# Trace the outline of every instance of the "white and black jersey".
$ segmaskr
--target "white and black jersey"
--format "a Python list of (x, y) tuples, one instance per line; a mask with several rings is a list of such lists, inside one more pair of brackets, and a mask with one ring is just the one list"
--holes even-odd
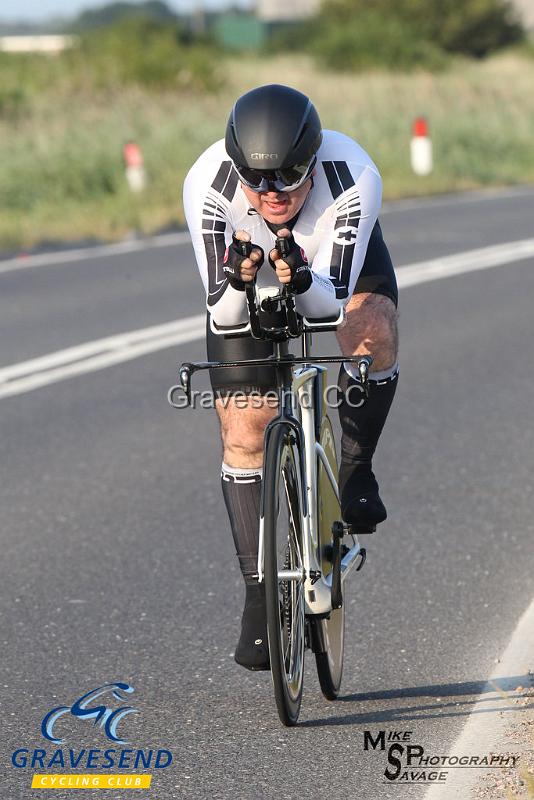
[[(377, 168), (367, 153), (353, 140), (339, 132), (323, 131), (323, 142), (317, 154), (317, 164), (312, 187), (292, 229), (295, 240), (305, 252), (312, 271), (313, 282), (307, 291), (296, 297), (297, 310), (306, 317), (322, 317), (335, 315), (351, 296), (363, 265), (370, 236), (378, 216), (381, 203), (382, 182)], [(276, 235), (261, 216), (251, 208), (240, 185), (238, 177), (225, 151), (224, 140), (220, 140), (205, 151), (191, 168), (184, 182), (184, 208), (200, 272), (206, 292), (208, 309), (216, 324), (226, 327), (248, 321), (245, 293), (230, 286), (223, 270), (224, 253), (236, 230), (245, 230), (250, 234), (252, 243), (264, 249), (265, 261), (257, 276), (258, 287), (276, 285), (276, 277), (268, 262), (267, 254), (275, 245)]]

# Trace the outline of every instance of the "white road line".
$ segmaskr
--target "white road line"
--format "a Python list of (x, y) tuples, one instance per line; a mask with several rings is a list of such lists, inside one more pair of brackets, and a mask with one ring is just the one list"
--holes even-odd
[[(520, 619), (510, 641), (467, 720), (467, 721), (448, 756), (460, 756), (519, 753), (524, 749), (524, 745), (519, 747), (512, 742), (505, 739), (506, 729), (524, 713), (526, 707), (518, 706), (513, 702), (513, 696), (509, 701), (501, 693), (514, 693), (519, 686), (530, 688), (529, 670), (534, 671), (534, 599)], [(487, 770), (465, 769), (450, 770), (448, 780), (441, 786), (436, 784), (425, 794), (425, 800), (469, 800), (473, 788)], [(500, 691), (495, 692), (495, 685)], [(517, 766), (521, 768), (521, 760)], [(526, 746), (531, 748), (529, 741)]]
[[(74, 376), (102, 369), (159, 350), (203, 338), (205, 330), (205, 320), (202, 314), (89, 342), (15, 364), (0, 369), (0, 398), (17, 395)], [(398, 287), (404, 288), (456, 275), (500, 266), (534, 256), (534, 238), (506, 244), (488, 247), (405, 266), (398, 269)]]
[(397, 212), (429, 209), (481, 202), (512, 199), (520, 197), (534, 198), (534, 187), (526, 185), (501, 189), (490, 188), (473, 190), (466, 192), (416, 197), (384, 202), (381, 210), (380, 215)]
[(174, 335), (181, 335), (185, 332), (189, 334), (193, 330), (197, 331), (199, 335), (204, 332), (200, 327), (205, 325), (205, 315), (201, 314), (180, 320), (165, 323), (88, 342), (0, 369), (0, 384), (12, 379), (80, 361), (109, 352), (125, 350), (134, 345), (142, 344), (147, 341), (165, 339)]
[(526, 239), (500, 245), (491, 246), (405, 266), (398, 271), (398, 279), (399, 287), (406, 288), (411, 286), (460, 274), (497, 267), (502, 265), (534, 256), (534, 239)]
[(7, 367), (0, 370), (0, 398), (17, 395), (75, 376), (103, 369), (155, 351), (201, 339), (205, 333), (205, 315), (203, 314), (181, 320), (90, 342)]
[(42, 266), (46, 266), (104, 258), (115, 255), (173, 246), (191, 242), (190, 235), (186, 232), (178, 232), (170, 234), (165, 234), (145, 239), (134, 239), (116, 243), (33, 255), (24, 255), (0, 261), (0, 274), (8, 272)]

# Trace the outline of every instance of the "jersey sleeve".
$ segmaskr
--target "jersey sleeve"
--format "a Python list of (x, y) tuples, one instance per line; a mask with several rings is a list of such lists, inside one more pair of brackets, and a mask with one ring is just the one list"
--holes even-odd
[(230, 161), (204, 163), (202, 156), (191, 169), (184, 182), (183, 192), (184, 210), (199, 270), (206, 294), (207, 307), (215, 323), (220, 326), (232, 326), (248, 322), (245, 293), (235, 289), (230, 285), (223, 271), (223, 265), (226, 248), (231, 242), (233, 230), (230, 217), (230, 206), (238, 186), (238, 178)]
[[(333, 166), (329, 181), (334, 197), (330, 218), (312, 263), (313, 282), (308, 290), (297, 297), (297, 310), (305, 316), (314, 317), (334, 316), (346, 305), (352, 294), (363, 265), (370, 237), (380, 209), (382, 194), (382, 181), (377, 171), (371, 167), (355, 165), (352, 169), (358, 176), (353, 176), (350, 162), (327, 162)], [(329, 169), (325, 163), (325, 172)]]

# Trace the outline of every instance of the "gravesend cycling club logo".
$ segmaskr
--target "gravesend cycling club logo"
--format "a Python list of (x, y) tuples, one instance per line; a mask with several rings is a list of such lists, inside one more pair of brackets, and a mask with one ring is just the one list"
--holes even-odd
[[(170, 766), (174, 758), (169, 749), (137, 749), (113, 746), (75, 749), (59, 747), (51, 751), (43, 748), (17, 748), (11, 756), (12, 766), (17, 769), (46, 770), (33, 775), (31, 788), (150, 788), (152, 774), (134, 772), (140, 769), (164, 769)], [(68, 720), (80, 722), (80, 731), (95, 728), (102, 744), (127, 745), (127, 719), (142, 712), (128, 703), (129, 696), (134, 693), (134, 687), (124, 682), (115, 682), (102, 685), (79, 696), (69, 705), (56, 706), (46, 713), (41, 721), (40, 731), (44, 739), (56, 745), (62, 745), (73, 736), (72, 729), (77, 730), (76, 726), (68, 725)], [(48, 771), (67, 768), (87, 770), (86, 773), (61, 773)], [(102, 771), (113, 768), (120, 769), (122, 774)]]
[(118, 724), (124, 716), (134, 713), (140, 713), (135, 709), (129, 706), (114, 709), (101, 705), (94, 707), (90, 705), (92, 701), (110, 692), (114, 698), (120, 701), (125, 699), (121, 692), (129, 694), (134, 691), (133, 687), (125, 683), (117, 683), (102, 686), (85, 694), (74, 702), (71, 706), (60, 706), (51, 710), (44, 718), (41, 725), (41, 732), (44, 737), (57, 744), (62, 744), (64, 740), (57, 738), (54, 734), (54, 727), (58, 719), (68, 713), (81, 720), (94, 720), (95, 727), (98, 723), (109, 739), (123, 745), (127, 742), (117, 736)]

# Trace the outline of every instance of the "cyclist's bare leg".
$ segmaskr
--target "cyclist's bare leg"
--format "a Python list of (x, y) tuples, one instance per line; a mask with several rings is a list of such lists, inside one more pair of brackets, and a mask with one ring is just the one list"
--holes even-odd
[(257, 562), (264, 432), (266, 425), (277, 413), (274, 399), (264, 400), (257, 395), (246, 397), (242, 395), (235, 398), (215, 401), (220, 422), (223, 447), (222, 489), (242, 574), (246, 585), (246, 598), (242, 621), (241, 635), (234, 656), (238, 663), (250, 669), (269, 669), (264, 585), (257, 582)]
[(378, 493), (378, 485), (372, 471), (372, 459), (396, 391), (398, 370), (397, 365), (398, 346), (397, 311), (394, 302), (383, 294), (360, 293), (353, 296), (347, 305), (346, 324), (338, 330), (337, 337), (343, 355), (372, 355), (374, 360), (370, 372), (369, 397), (364, 403), (357, 379), (357, 370), (347, 365), (340, 369), (339, 384), (343, 398), (339, 410), (342, 432), (340, 483), (343, 516), (346, 521), (362, 527), (373, 527), (386, 518), (386, 511)]
[(346, 307), (346, 317), (345, 324), (337, 330), (337, 338), (343, 355), (372, 355), (374, 360), (370, 372), (381, 372), (389, 369), (396, 364), (398, 349), (397, 310), (392, 300), (384, 295), (368, 293), (360, 293), (352, 296)]
[(277, 405), (273, 395), (265, 399), (257, 395), (248, 396), (240, 395), (236, 398), (220, 399), (216, 400), (216, 407), (220, 423), (223, 448), (223, 462), (229, 466), (237, 468), (258, 468), (262, 466), (263, 460), (263, 438), (266, 425), (277, 413), (276, 409)]

